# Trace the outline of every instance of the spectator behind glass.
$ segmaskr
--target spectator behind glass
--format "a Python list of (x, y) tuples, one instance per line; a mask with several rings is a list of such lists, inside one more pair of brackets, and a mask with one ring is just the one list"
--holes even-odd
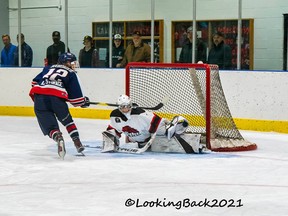
[[(24, 34), (21, 33), (20, 43), (21, 45), (21, 67), (31, 67), (32, 65), (33, 57), (33, 53), (32, 49), (25, 41), (25, 39)], [(15, 56), (15, 66), (19, 66), (19, 56), (18, 52), (19, 46), (19, 35), (17, 35), (17, 39), (18, 45), (16, 49)]]
[(211, 64), (215, 64), (219, 66), (219, 69), (232, 69), (232, 52), (230, 46), (224, 43), (224, 37), (223, 33), (219, 32), (217, 32), (213, 34), (213, 39), (212, 37), (213, 43), (212, 48), (210, 49), (208, 57), (208, 63)]
[[(112, 56), (112, 68), (115, 68), (118, 63), (121, 63), (122, 60), (125, 52), (125, 49), (123, 43), (122, 36), (119, 34), (115, 34), (113, 38)], [(107, 52), (105, 66), (108, 67), (109, 67), (109, 52)]]
[(79, 53), (79, 63), (81, 68), (91, 68), (100, 67), (99, 54), (97, 50), (93, 47), (93, 40), (91, 36), (86, 35), (83, 40), (84, 48), (81, 49)]
[[(181, 51), (179, 61), (181, 63), (192, 63), (192, 59), (193, 35), (193, 28), (191, 25), (187, 30), (187, 40), (184, 44)], [(201, 39), (196, 38), (196, 44), (195, 49), (196, 47), (195, 54), (195, 62), (202, 61), (204, 64), (206, 61), (206, 56), (207, 50), (206, 52), (206, 47), (205, 43), (200, 40)]]
[(3, 36), (2, 34), (2, 39), (4, 46), (4, 47), (1, 52), (1, 66), (4, 67), (10, 67), (15, 66), (15, 61), (14, 59), (16, 50), (16, 46), (11, 43), (11, 39), (9, 35), (8, 34), (4, 34)]
[(61, 38), (60, 33), (61, 32), (55, 31), (52, 34), (52, 38), (54, 43), (47, 48), (46, 56), (48, 65), (52, 65), (57, 64), (59, 56), (64, 53), (65, 53), (65, 46), (64, 42), (60, 41)]
[(130, 62), (151, 62), (151, 49), (149, 45), (143, 42), (141, 38), (141, 34), (139, 31), (135, 31), (132, 35), (132, 37), (133, 43), (129, 44), (126, 50), (122, 61), (115, 66), (118, 67), (124, 67)]

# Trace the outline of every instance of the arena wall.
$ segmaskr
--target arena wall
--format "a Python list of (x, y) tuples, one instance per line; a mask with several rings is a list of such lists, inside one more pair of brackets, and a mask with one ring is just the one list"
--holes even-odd
[[(222, 84), (230, 110), (238, 128), (245, 130), (272, 131), (288, 133), (288, 102), (287, 88), (288, 84), (288, 72), (250, 71), (222, 71), (220, 73)], [(41, 68), (0, 68), (0, 82), (1, 86), (0, 115), (25, 116), (34, 116), (33, 106), (33, 102), (28, 95), (31, 85), (31, 81), (41, 70)], [(89, 97), (91, 101), (114, 103), (119, 95), (125, 93), (125, 69), (79, 69), (78, 74), (80, 78), (84, 93)], [(76, 108), (71, 107), (71, 112), (74, 117), (108, 119), (112, 107), (94, 106), (86, 109)]]

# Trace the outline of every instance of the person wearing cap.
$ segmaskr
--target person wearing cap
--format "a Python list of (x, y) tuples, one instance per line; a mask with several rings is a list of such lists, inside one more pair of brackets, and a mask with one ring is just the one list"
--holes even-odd
[(54, 31), (52, 34), (52, 38), (54, 43), (48, 47), (46, 52), (46, 56), (48, 63), (48, 65), (52, 65), (57, 64), (59, 56), (64, 53), (65, 53), (65, 44), (59, 39), (61, 39), (60, 32), (58, 31)]
[[(123, 43), (122, 36), (119, 34), (115, 34), (113, 38), (112, 56), (112, 68), (116, 68), (116, 65), (122, 61), (125, 51), (125, 49)], [(107, 52), (105, 64), (106, 67), (109, 67), (109, 52)]]
[(225, 69), (227, 70), (232, 69), (232, 54), (231, 47), (228, 45), (224, 43), (224, 35), (223, 33), (218, 31), (219, 32), (214, 33), (212, 39), (213, 43), (212, 47), (209, 52), (208, 59), (208, 63), (211, 64), (215, 64), (219, 66), (219, 69)]
[[(20, 41), (19, 39), (19, 35), (17, 35), (17, 41), (21, 46), (21, 67), (31, 67), (32, 65), (33, 57), (33, 53), (32, 49), (25, 41), (25, 37), (23, 33), (21, 33), (20, 36)], [(19, 50), (19, 44), (16, 49), (15, 56), (15, 66), (19, 66), (19, 54), (18, 48)]]
[(80, 67), (85, 68), (93, 68), (100, 67), (99, 54), (97, 50), (93, 47), (93, 40), (91, 36), (87, 35), (83, 38), (83, 42), (84, 46), (79, 52), (79, 61)]
[(151, 60), (151, 49), (149, 45), (143, 42), (141, 38), (141, 34), (139, 31), (135, 31), (132, 35), (132, 43), (127, 46), (129, 47), (127, 47), (122, 61), (115, 66), (118, 67), (124, 67), (130, 62), (150, 62)]
[(2, 34), (2, 39), (4, 46), (4, 47), (1, 52), (1, 66), (4, 67), (10, 67), (15, 66), (14, 63), (15, 63), (14, 58), (15, 58), (16, 46), (11, 43), (11, 39), (9, 35), (8, 34), (4, 34), (3, 36)]
[[(180, 53), (179, 63), (192, 63), (192, 56), (193, 38), (193, 28), (191, 25), (187, 30), (187, 40), (184, 44)], [(195, 49), (196, 47), (195, 54), (195, 62), (201, 61), (205, 63), (206, 62), (207, 48), (205, 43), (200, 40), (201, 39), (196, 38), (196, 44)]]

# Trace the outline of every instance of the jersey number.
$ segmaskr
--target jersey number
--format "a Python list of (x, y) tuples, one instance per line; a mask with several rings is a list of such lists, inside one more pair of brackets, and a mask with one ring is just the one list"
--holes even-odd
[(55, 80), (57, 76), (64, 77), (66, 77), (68, 75), (68, 71), (63, 69), (50, 69), (48, 73), (43, 76), (43, 78), (46, 78), (50, 80)]

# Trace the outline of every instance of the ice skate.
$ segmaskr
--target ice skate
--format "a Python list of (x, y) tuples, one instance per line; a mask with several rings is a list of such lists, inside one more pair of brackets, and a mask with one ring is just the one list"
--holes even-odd
[(78, 153), (81, 153), (84, 154), (82, 153), (84, 150), (85, 149), (80, 140), (77, 136), (76, 138), (73, 139), (73, 141)]
[(57, 142), (58, 148), (58, 154), (60, 158), (64, 159), (66, 152), (64, 140), (61, 132), (57, 132), (55, 135), (54, 141), (55, 140)]
[(206, 144), (204, 144), (200, 143), (199, 148), (199, 153), (205, 154), (206, 153), (211, 153), (211, 150), (207, 148)]

